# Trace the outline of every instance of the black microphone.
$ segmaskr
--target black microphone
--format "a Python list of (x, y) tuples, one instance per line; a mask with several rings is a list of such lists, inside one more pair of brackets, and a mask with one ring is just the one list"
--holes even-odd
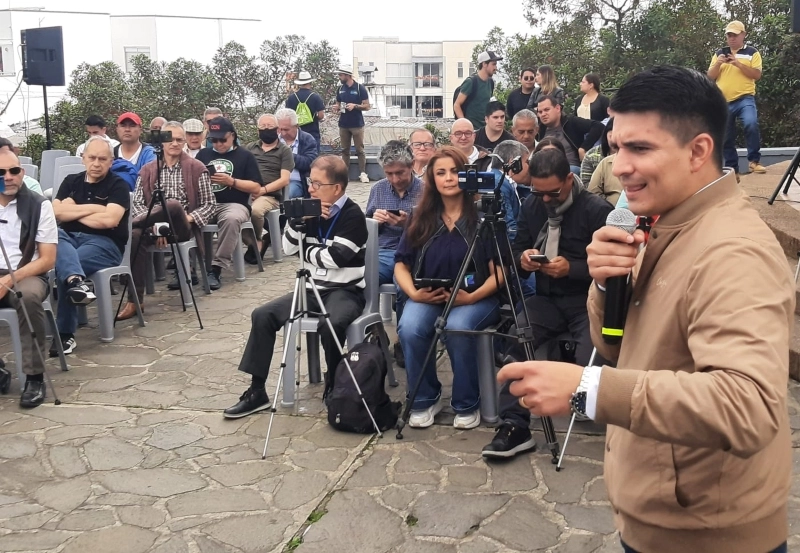
[[(622, 339), (628, 304), (628, 283), (630, 275), (609, 277), (606, 282), (605, 305), (603, 324), (601, 331), (602, 336), (605, 343), (613, 345), (619, 344)], [(636, 229), (637, 221), (635, 216), (629, 209), (617, 208), (610, 212), (607, 218), (606, 224), (623, 230), (632, 235)]]

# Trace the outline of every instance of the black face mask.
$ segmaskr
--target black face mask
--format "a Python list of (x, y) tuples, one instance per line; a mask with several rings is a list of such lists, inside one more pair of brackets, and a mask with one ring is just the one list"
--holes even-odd
[(276, 127), (272, 129), (263, 129), (259, 130), (259, 137), (262, 142), (268, 144), (272, 144), (278, 140), (278, 132)]

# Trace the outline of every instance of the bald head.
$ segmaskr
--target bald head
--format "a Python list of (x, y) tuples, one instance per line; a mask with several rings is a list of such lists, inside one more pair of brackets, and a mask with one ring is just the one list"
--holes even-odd
[(278, 121), (275, 115), (271, 114), (262, 114), (257, 121), (257, 126), (259, 129), (274, 128), (278, 127)]
[(473, 124), (468, 119), (462, 118), (456, 120), (451, 128), (450, 140), (452, 145), (459, 149), (463, 153), (468, 156), (472, 154), (474, 147), (475, 136)]

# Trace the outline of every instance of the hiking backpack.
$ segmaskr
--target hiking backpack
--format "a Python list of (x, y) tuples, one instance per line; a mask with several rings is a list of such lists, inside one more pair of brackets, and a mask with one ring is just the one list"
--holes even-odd
[(307, 103), (314, 93), (312, 92), (306, 99), (305, 101), (300, 101), (300, 100), (296, 93), (295, 94), (298, 104), (295, 109), (297, 116), (297, 122), (298, 126), (303, 126), (311, 123), (314, 121), (314, 117)]
[[(474, 74), (469, 77), (472, 81), (472, 92), (466, 99), (462, 105), (461, 104), (462, 113), (466, 113), (466, 109), (474, 94), (475, 89), (479, 78), (477, 74)], [(453, 101), (453, 105), (455, 106), (456, 101), (461, 91), (461, 84), (454, 90)], [(489, 81), (491, 85), (492, 94), (494, 94), (494, 89), (495, 85), (494, 81), (490, 77)]]
[[(346, 355), (347, 360), (369, 408), (379, 428), (383, 431), (395, 426), (401, 403), (391, 401), (385, 390), (385, 381), (388, 371), (388, 362), (380, 345), (366, 341), (353, 347)], [(373, 424), (362, 402), (343, 358), (337, 366), (333, 374), (326, 373), (326, 390), (324, 399), (328, 410), (328, 423), (338, 430), (349, 432), (370, 434), (375, 431)]]

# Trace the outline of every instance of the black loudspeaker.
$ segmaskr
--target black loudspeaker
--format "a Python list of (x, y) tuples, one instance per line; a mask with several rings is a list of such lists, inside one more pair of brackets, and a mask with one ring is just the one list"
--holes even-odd
[(21, 41), (23, 76), (24, 82), (29, 85), (54, 86), (65, 86), (65, 75), (62, 26), (53, 27), (36, 28), (21, 30)]
[(794, 33), (800, 33), (800, 0), (793, 0), (791, 9), (792, 31)]

